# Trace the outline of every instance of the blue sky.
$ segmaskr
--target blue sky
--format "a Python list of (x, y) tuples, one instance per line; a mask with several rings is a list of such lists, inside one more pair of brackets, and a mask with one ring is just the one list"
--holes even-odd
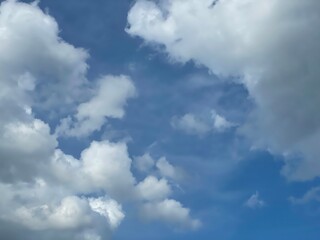
[(36, 4), (31, 1), (0, 1), (0, 89), (0, 110), (5, 113), (0, 117), (0, 158), (3, 159), (0, 174), (0, 188), (4, 198), (0, 203), (0, 235), (5, 239), (80, 239), (85, 240), (178, 239), (259, 240), (269, 239), (318, 240), (320, 235), (319, 143), (320, 116), (317, 110), (320, 102), (318, 94), (320, 73), (317, 67), (320, 57), (320, 34), (317, 30), (320, 5), (316, 0), (299, 1), (233, 0), (219, 0), (213, 8), (207, 0), (146, 1), (86, 0), (42, 0)]

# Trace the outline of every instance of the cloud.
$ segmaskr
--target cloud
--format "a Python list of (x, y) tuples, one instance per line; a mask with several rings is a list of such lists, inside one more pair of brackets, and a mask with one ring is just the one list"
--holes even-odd
[(236, 125), (228, 121), (222, 116), (217, 113), (213, 110), (211, 112), (211, 117), (196, 116), (195, 114), (189, 113), (186, 114), (180, 117), (174, 116), (171, 121), (171, 126), (176, 129), (182, 131), (186, 132), (188, 134), (201, 136), (207, 134), (211, 132), (223, 132), (232, 127)]
[(156, 177), (152, 176), (148, 176), (141, 182), (136, 186), (136, 189), (138, 194), (142, 199), (152, 201), (157, 200), (161, 200), (166, 198), (170, 195), (172, 191), (171, 188), (166, 179), (162, 179), (158, 180)]
[[(29, 183), (23, 182), (11, 184), (0, 183), (0, 187), (2, 194), (0, 213), (0, 219), (12, 225), (13, 228), (17, 229), (21, 226), (27, 229), (31, 230), (30, 235), (35, 235), (42, 233), (41, 239), (46, 239), (45, 235), (51, 231), (59, 231), (60, 235), (70, 236), (66, 239), (76, 239), (81, 238), (84, 233), (88, 231), (93, 231), (98, 237), (101, 233), (103, 235), (115, 228), (122, 220), (124, 216), (120, 205), (110, 198), (101, 199), (97, 199), (75, 196), (80, 194), (68, 186), (62, 185), (55, 181), (38, 178), (35, 182)], [(99, 208), (98, 204), (104, 204), (103, 210), (108, 212), (108, 214), (102, 214)]]
[(209, 126), (204, 122), (203, 122), (194, 115), (190, 113), (188, 113), (181, 117), (173, 117), (171, 123), (172, 127), (176, 129), (184, 131), (189, 134), (203, 135), (204, 134), (208, 133), (210, 130), (210, 126)]
[(167, 157), (162, 157), (157, 160), (153, 158), (152, 157), (148, 152), (143, 155), (135, 158), (134, 161), (134, 165), (139, 171), (143, 173), (150, 174), (150, 173), (158, 176), (162, 178), (165, 178), (170, 180), (179, 181), (183, 179), (183, 170), (178, 167), (172, 165), (166, 158)]
[(189, 214), (189, 209), (184, 208), (180, 203), (174, 200), (170, 199), (166, 199), (159, 202), (147, 203), (142, 206), (141, 213), (144, 218), (152, 220), (159, 220), (176, 225), (179, 228), (193, 229), (194, 230), (201, 226), (201, 222), (196, 219), (192, 219)]
[(308, 191), (300, 198), (290, 197), (289, 200), (294, 204), (306, 204), (315, 201), (320, 202), (320, 187), (314, 187)]
[(143, 155), (135, 158), (134, 161), (134, 165), (140, 172), (144, 172), (148, 173), (155, 165), (155, 160), (151, 157), (149, 153), (147, 153)]
[(26, 121), (17, 120), (6, 123), (0, 127), (0, 151), (1, 161), (0, 180), (7, 182), (13, 182), (23, 180), (31, 180), (39, 169), (44, 168), (45, 160), (49, 159), (57, 145), (56, 139), (51, 135), (49, 126), (39, 119), (34, 119), (31, 118)]
[(112, 199), (104, 198), (98, 198), (96, 199), (92, 198), (90, 199), (89, 200), (89, 204), (92, 210), (107, 218), (112, 229), (113, 228), (114, 229), (118, 227), (122, 221), (124, 219), (125, 215), (123, 212), (122, 207), (119, 203)]
[(253, 209), (261, 208), (265, 206), (265, 202), (261, 199), (260, 198), (259, 193), (257, 192), (251, 196), (245, 203), (245, 207), (246, 206)]
[[(320, 3), (316, 0), (303, 1), (295, 0), (274, 1), (264, 0), (223, 0), (216, 2), (213, 7), (211, 0), (195, 0), (159, 1), (158, 4), (152, 1), (140, 0), (133, 5), (128, 15), (128, 26), (126, 30), (130, 35), (142, 37), (147, 43), (161, 45), (174, 61), (185, 62), (192, 60), (198, 64), (206, 66), (217, 75), (237, 78), (246, 88), (255, 106), (246, 124), (242, 129), (243, 133), (253, 140), (256, 147), (268, 148), (272, 153), (281, 153), (286, 156), (285, 167), (282, 173), (290, 180), (303, 181), (312, 179), (320, 175), (319, 152), (318, 144), (319, 140), (320, 116), (317, 107), (320, 101), (320, 96), (318, 92), (320, 71), (318, 65), (320, 58), (320, 31), (315, 31), (320, 23), (319, 13)], [(298, 155), (303, 156), (300, 160), (293, 160)], [(196, 125), (193, 120), (189, 120), (192, 126)]]
[[(60, 146), (60, 135), (55, 134), (48, 119), (52, 117), (56, 120), (67, 119), (62, 132), (56, 132), (82, 137), (100, 129), (108, 118), (122, 118), (125, 113), (124, 108), (128, 99), (135, 95), (136, 91), (132, 80), (125, 75), (115, 76), (107, 75), (96, 81), (90, 81), (86, 78), (88, 53), (83, 49), (74, 47), (60, 38), (58, 25), (54, 19), (39, 8), (36, 2), (31, 4), (9, 0), (1, 2), (0, 9), (0, 155), (1, 160), (0, 173), (0, 222), (6, 227), (0, 227), (0, 235), (10, 239), (30, 239), (93, 240), (110, 239), (111, 232), (115, 230), (123, 220), (125, 216), (122, 205), (129, 202), (139, 206), (159, 198), (164, 199), (169, 193), (170, 186), (164, 178), (160, 180), (145, 180), (139, 185), (131, 171), (132, 163), (126, 144), (121, 142), (99, 141), (92, 140), (88, 147), (82, 151), (79, 158), (64, 153)], [(140, 185), (140, 196), (136, 191)], [(153, 193), (147, 193), (151, 189)]]
[(176, 179), (179, 178), (179, 174), (176, 168), (167, 161), (165, 157), (162, 157), (157, 161), (156, 166), (157, 167), (159, 171), (162, 176), (167, 177), (172, 179)]
[(52, 158), (51, 163), (52, 172), (55, 178), (63, 184), (67, 185), (76, 190), (83, 193), (88, 193), (95, 191), (105, 190), (110, 196), (120, 200), (130, 198), (135, 183), (135, 179), (131, 172), (131, 164), (132, 160), (129, 158), (126, 144), (122, 143), (112, 143), (107, 141), (99, 142), (93, 141), (89, 147), (81, 152), (81, 159), (76, 159), (69, 155), (64, 154), (61, 150), (56, 150), (55, 154)]
[(125, 115), (124, 108), (128, 99), (134, 97), (136, 94), (136, 89), (131, 79), (127, 76), (105, 76), (99, 79), (97, 88), (92, 91), (94, 92), (92, 98), (87, 102), (81, 103), (77, 108), (77, 112), (74, 117), (75, 121), (73, 121), (71, 117), (66, 118), (61, 121), (61, 125), (57, 128), (57, 132), (59, 135), (63, 135), (80, 137), (88, 135), (95, 131), (100, 130), (107, 118), (121, 118)]
[(31, 229), (38, 230), (55, 229), (57, 230), (72, 229), (87, 225), (90, 223), (91, 219), (87, 212), (89, 211), (87, 202), (84, 200), (74, 196), (70, 196), (62, 199), (60, 204), (56, 206), (46, 204), (38, 206), (30, 207), (22, 206), (15, 210), (12, 221), (17, 221), (30, 228)]
[(226, 120), (225, 118), (214, 111), (212, 111), (213, 127), (213, 129), (219, 132), (222, 132), (229, 128), (233, 127), (234, 125), (234, 124)]
[[(84, 49), (74, 47), (62, 40), (59, 36), (59, 29), (55, 20), (50, 16), (44, 13), (34, 4), (26, 4), (10, 0), (12, 1), (3, 1), (0, 6), (1, 10), (0, 19), (0, 76), (1, 80), (0, 87), (1, 102), (13, 97), (18, 101), (23, 98), (34, 105), (34, 107), (39, 108), (48, 112), (57, 111), (64, 111), (74, 103), (82, 99), (82, 88), (87, 85), (87, 81), (85, 77), (88, 67), (86, 62), (88, 55)], [(33, 94), (26, 97), (22, 91), (35, 90)], [(10, 90), (18, 94), (15, 95), (8, 95)]]

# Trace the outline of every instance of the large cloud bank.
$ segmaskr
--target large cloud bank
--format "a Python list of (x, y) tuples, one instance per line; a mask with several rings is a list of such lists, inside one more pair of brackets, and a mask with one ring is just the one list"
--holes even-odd
[[(199, 224), (198, 220), (192, 219), (188, 210), (179, 203), (168, 199), (172, 191), (171, 186), (165, 178), (160, 179), (147, 173), (145, 178), (141, 183), (137, 182), (131, 171), (132, 162), (126, 144), (121, 142), (115, 143), (107, 141), (92, 141), (89, 147), (83, 150), (79, 159), (66, 154), (58, 147), (60, 137), (80, 137), (89, 136), (95, 131), (99, 131), (108, 118), (124, 118), (126, 102), (137, 94), (132, 80), (127, 76), (103, 76), (96, 81), (90, 81), (86, 78), (88, 53), (83, 49), (74, 47), (60, 38), (58, 25), (54, 19), (39, 8), (36, 3), (28, 4), (10, 0), (2, 2), (0, 6), (0, 164), (0, 189), (1, 193), (0, 206), (0, 234), (3, 239), (76, 239), (91, 240), (108, 239), (112, 230), (117, 228), (125, 217), (124, 204), (129, 201), (140, 209), (146, 209), (145, 204), (165, 204), (169, 201), (173, 203), (168, 206), (172, 211), (167, 214), (178, 215), (174, 224), (192, 227)], [(38, 116), (37, 112), (43, 112), (62, 120), (55, 130), (47, 121)], [(153, 215), (152, 219), (167, 221), (162, 215)], [(149, 214), (147, 209), (145, 214)]]
[(264, 147), (275, 153), (282, 153), (286, 158), (282, 173), (290, 180), (306, 181), (320, 176), (319, 144), (320, 138), (320, 115), (319, 111), (320, 97), (319, 91), (320, 87), (320, 33), (318, 29), (320, 24), (320, 2), (316, 0), (217, 0), (170, 0), (156, 1), (138, 0), (128, 14), (128, 26), (126, 30), (129, 34), (143, 38), (147, 43), (160, 44), (173, 60), (183, 62), (192, 60), (199, 64), (207, 66), (212, 72), (221, 76), (239, 79), (247, 89), (255, 104), (255, 108), (242, 130), (245, 134), (251, 138), (256, 147)]

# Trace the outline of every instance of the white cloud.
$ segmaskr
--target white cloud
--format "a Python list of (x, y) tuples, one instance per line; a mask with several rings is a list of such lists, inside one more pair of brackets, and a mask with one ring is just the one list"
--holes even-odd
[(93, 142), (90, 147), (82, 152), (81, 157), (83, 161), (83, 172), (89, 179), (92, 183), (105, 189), (112, 195), (124, 197), (125, 195), (130, 194), (130, 189), (135, 184), (135, 180), (131, 172), (131, 164), (132, 160), (129, 158), (126, 144), (122, 143), (111, 143), (106, 141), (104, 142)]
[(320, 115), (318, 109), (320, 98), (318, 92), (320, 71), (318, 65), (320, 58), (320, 32), (315, 30), (320, 24), (319, 12), (320, 8), (320, 2), (316, 0), (303, 1), (297, 0), (220, 0), (212, 7), (212, 0), (193, 0), (159, 1), (159, 5), (152, 1), (140, 0), (134, 4), (128, 15), (128, 26), (126, 30), (129, 34), (143, 38), (146, 42), (161, 44), (173, 60), (184, 62), (192, 60), (199, 64), (207, 66), (211, 71), (218, 75), (239, 77), (248, 91), (256, 106), (242, 132), (251, 138), (255, 145), (268, 148), (273, 152), (289, 154), (302, 154), (304, 158), (298, 162), (287, 160), (283, 173), (289, 180), (310, 180), (320, 175), (319, 150)]
[(40, 10), (35, 4), (27, 4), (14, 1), (5, 1), (1, 3), (0, 26), (0, 72), (1, 84), (0, 97), (3, 101), (4, 94), (8, 95), (8, 90), (17, 91), (18, 87), (24, 90), (37, 90), (29, 97), (32, 101), (35, 107), (48, 111), (58, 110), (63, 111), (81, 98), (81, 88), (86, 85), (87, 81), (85, 77), (87, 70), (86, 60), (89, 56), (84, 49), (76, 48), (62, 40), (58, 35), (59, 31), (58, 25), (54, 19)]
[[(24, 232), (32, 230), (28, 235), (39, 234), (39, 239), (46, 239), (48, 231), (59, 230), (59, 239), (78, 239), (85, 238), (82, 232), (92, 231), (89, 235), (98, 237), (101, 232), (100, 223), (105, 221), (103, 232), (111, 231), (112, 226), (116, 226), (115, 218), (110, 215), (107, 220), (91, 209), (87, 198), (78, 196), (82, 194), (79, 186), (71, 181), (66, 184), (58, 177), (50, 161), (57, 152), (64, 156), (62, 151), (57, 149), (58, 143), (56, 136), (52, 135), (50, 126), (42, 120), (36, 118), (33, 113), (33, 109), (44, 111), (49, 114), (53, 112), (62, 113), (73, 110), (73, 106), (83, 99), (87, 82), (85, 76), (87, 69), (86, 60), (88, 56), (86, 52), (65, 42), (58, 36), (59, 30), (57, 24), (53, 18), (43, 12), (35, 3), (27, 4), (14, 1), (3, 1), (0, 6), (0, 112), (0, 155), (1, 159), (0, 186), (2, 197), (0, 201), (0, 219), (19, 231)], [(80, 166), (77, 160), (69, 156), (68, 161), (73, 165), (66, 169), (59, 169), (70, 178), (70, 170), (78, 175), (77, 170)], [(112, 213), (112, 206), (108, 204), (108, 209)], [(20, 226), (25, 226), (22, 230)]]
[(245, 203), (245, 207), (246, 206), (253, 209), (260, 208), (264, 207), (265, 206), (265, 202), (261, 199), (258, 192), (257, 192), (251, 196)]
[(229, 128), (234, 126), (234, 124), (226, 120), (225, 118), (214, 111), (212, 111), (213, 127), (215, 131), (221, 132)]
[(155, 165), (155, 160), (151, 157), (149, 153), (147, 153), (143, 155), (135, 158), (134, 161), (134, 165), (139, 171), (148, 173)]
[(144, 218), (151, 220), (160, 220), (175, 225), (179, 228), (196, 229), (201, 226), (201, 222), (196, 219), (192, 219), (190, 216), (189, 209), (185, 208), (178, 202), (174, 200), (170, 199), (166, 199), (159, 202), (147, 203), (142, 206), (141, 212)]
[(98, 85), (93, 94), (92, 98), (87, 102), (82, 103), (78, 106), (77, 111), (74, 117), (75, 121), (73, 122), (71, 117), (62, 120), (61, 125), (57, 129), (57, 133), (59, 134), (79, 137), (88, 135), (95, 131), (100, 130), (107, 118), (121, 118), (125, 115), (124, 108), (128, 99), (134, 97), (136, 94), (136, 90), (132, 81), (128, 76), (104, 76), (98, 81)]
[(320, 202), (320, 187), (314, 187), (308, 191), (300, 198), (290, 197), (289, 200), (294, 204), (306, 204), (315, 201)]
[(159, 171), (162, 176), (167, 177), (173, 179), (175, 179), (179, 177), (179, 174), (173, 165), (172, 165), (167, 161), (165, 157), (161, 157), (156, 163), (156, 167), (157, 167)]
[(189, 134), (203, 135), (204, 134), (208, 133), (210, 130), (210, 126), (206, 123), (201, 120), (202, 119), (197, 118), (194, 114), (188, 113), (181, 117), (173, 117), (171, 123), (172, 127), (176, 129), (184, 131)]
[(57, 145), (56, 139), (50, 135), (50, 130), (49, 126), (40, 120), (36, 119), (24, 122), (20, 121), (12, 121), (5, 124), (0, 127), (0, 150), (1, 162), (0, 179), (6, 181), (12, 182), (22, 180), (29, 180), (33, 178), (35, 173), (39, 169), (44, 167), (45, 162), (52, 154)]
[[(36, 178), (34, 182), (19, 182), (10, 184), (0, 183), (0, 188), (3, 196), (1, 200), (0, 218), (7, 221), (20, 224), (32, 230), (47, 230), (58, 229), (62, 231), (74, 230), (78, 233), (90, 229), (94, 229), (96, 235), (102, 231), (110, 231), (117, 228), (125, 216), (121, 205), (113, 199), (108, 197), (91, 198), (81, 197), (77, 197), (78, 194), (86, 194), (90, 195), (101, 192), (107, 193), (120, 199), (123, 199), (125, 194), (129, 194), (134, 191), (134, 178), (130, 171), (131, 160), (128, 158), (126, 146), (122, 143), (114, 144), (107, 142), (93, 142), (88, 149), (84, 150), (80, 160), (64, 154), (61, 150), (57, 150), (50, 165), (49, 160), (46, 165), (47, 171), (38, 170), (33, 172)], [(100, 230), (101, 222), (105, 222), (102, 229)]]
[(122, 143), (112, 143), (107, 141), (99, 142), (93, 141), (90, 146), (81, 153), (81, 158), (78, 160), (65, 154), (58, 149), (52, 159), (51, 166), (55, 177), (64, 184), (68, 184), (74, 189), (81, 192), (86, 192), (104, 190), (112, 197), (119, 199), (123, 199), (132, 198), (133, 188), (135, 184), (135, 179), (131, 172), (131, 164), (132, 160), (129, 158), (126, 144)]
[[(120, 201), (124, 200), (142, 203), (141, 197), (136, 196), (136, 180), (131, 171), (132, 162), (125, 143), (100, 142), (94, 141), (83, 151), (79, 159), (64, 153), (59, 147), (57, 135), (53, 134), (49, 124), (43, 119), (39, 119), (33, 112), (40, 112), (58, 119), (69, 115), (71, 120), (63, 130), (73, 132), (73, 136), (83, 136), (101, 128), (106, 117), (121, 118), (125, 115), (124, 108), (127, 100), (136, 94), (135, 88), (130, 78), (125, 76), (104, 76), (96, 83), (96, 87), (90, 88), (86, 77), (88, 53), (84, 50), (73, 46), (60, 38), (58, 25), (54, 19), (39, 8), (36, 3), (29, 4), (10, 0), (1, 2), (0, 9), (0, 155), (1, 160), (0, 175), (0, 221), (11, 226), (22, 240), (26, 235), (32, 239), (51, 239), (50, 234), (55, 231), (54, 238), (71, 240), (75, 239), (92, 240), (109, 239), (108, 233), (117, 228), (125, 216)], [(155, 187), (160, 186), (159, 192), (170, 185), (165, 185), (166, 179), (153, 182)], [(154, 194), (162, 195), (154, 190)]]
[[(42, 179), (38, 179), (33, 183), (0, 184), (2, 195), (0, 211), (0, 218), (5, 221), (19, 224), (15, 227), (21, 225), (36, 232), (41, 231), (44, 233), (49, 230), (59, 230), (60, 233), (71, 231), (81, 235), (83, 231), (94, 230), (96, 235), (102, 231), (99, 226), (103, 223), (103, 231), (107, 232), (116, 227), (122, 220), (124, 215), (120, 205), (114, 200), (108, 198), (88, 199), (85, 197), (79, 197), (74, 195), (75, 191), (67, 186), (61, 185), (56, 182), (48, 181)], [(102, 210), (109, 214), (101, 214)]]
[(182, 180), (184, 173), (183, 175), (183, 170), (178, 167), (172, 165), (166, 158), (167, 157), (162, 157), (157, 160), (153, 158), (152, 157), (148, 152), (143, 155), (135, 158), (134, 161), (134, 165), (139, 171), (143, 173), (150, 174), (150, 173), (158, 176), (164, 178), (171, 180), (178, 181)]
[(148, 176), (141, 182), (136, 186), (136, 188), (138, 196), (145, 200), (151, 201), (158, 200), (162, 200), (168, 197), (171, 193), (171, 188), (166, 179), (162, 179), (158, 180), (156, 177), (152, 176)]
[(207, 134), (211, 132), (222, 132), (236, 125), (228, 121), (222, 116), (217, 113), (213, 110), (212, 112), (211, 110), (211, 118), (198, 116), (194, 114), (190, 113), (188, 113), (180, 117), (174, 116), (171, 121), (171, 126), (176, 129), (186, 132), (187, 134), (202, 135)]
[(16, 209), (13, 216), (13, 220), (21, 223), (31, 229), (38, 230), (55, 229), (59, 230), (70, 229), (74, 229), (89, 224), (91, 220), (89, 215), (87, 215), (88, 205), (86, 201), (74, 196), (70, 196), (63, 199), (59, 205), (55, 206), (50, 205), (46, 204), (38, 206), (31, 207), (27, 207), (23, 206)]
[(91, 198), (90, 200), (89, 198), (89, 203), (92, 210), (107, 218), (112, 229), (113, 228), (114, 229), (118, 227), (122, 221), (124, 219), (125, 215), (122, 210), (122, 206), (119, 203), (112, 199), (102, 198), (96, 198), (98, 199)]

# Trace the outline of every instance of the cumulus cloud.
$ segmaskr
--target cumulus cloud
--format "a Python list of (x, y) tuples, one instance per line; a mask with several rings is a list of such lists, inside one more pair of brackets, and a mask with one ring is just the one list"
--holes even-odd
[(184, 228), (191, 229), (195, 230), (201, 226), (201, 222), (196, 219), (192, 219), (190, 216), (189, 209), (185, 208), (178, 202), (174, 200), (170, 199), (164, 199), (166, 200), (151, 203), (147, 203), (142, 206), (141, 213), (144, 218), (152, 220), (159, 220), (176, 225), (179, 228)]
[(245, 207), (246, 206), (253, 209), (261, 208), (265, 206), (265, 202), (261, 199), (258, 192), (255, 193), (251, 196), (250, 197), (245, 203)]
[(77, 112), (74, 117), (75, 121), (70, 117), (63, 119), (60, 126), (57, 129), (57, 133), (60, 135), (74, 136), (79, 137), (88, 135), (95, 131), (100, 130), (105, 122), (107, 117), (112, 118), (121, 118), (125, 115), (124, 107), (128, 99), (133, 97), (137, 94), (133, 83), (128, 76), (104, 76), (98, 81), (98, 85), (93, 94), (92, 98), (88, 101), (80, 104), (77, 108)]
[[(312, 179), (320, 175), (319, 152), (318, 144), (319, 140), (320, 116), (317, 107), (320, 101), (320, 96), (318, 92), (320, 71), (318, 65), (320, 57), (320, 32), (316, 30), (320, 23), (319, 13), (320, 3), (316, 0), (301, 1), (297, 0), (285, 0), (281, 1), (271, 0), (222, 0), (214, 2), (210, 0), (200, 0), (154, 1), (138, 0), (131, 9), (128, 15), (128, 26), (126, 30), (129, 34), (143, 38), (148, 43), (156, 43), (161, 45), (173, 60), (183, 62), (192, 60), (199, 64), (206, 66), (213, 72), (221, 76), (230, 76), (239, 79), (247, 89), (251, 98), (255, 102), (255, 107), (250, 116), (248, 121), (241, 131), (252, 139), (256, 146), (268, 148), (271, 152), (282, 153), (287, 157), (283, 173), (288, 179), (302, 181)], [(291, 156), (303, 155), (299, 160), (292, 160)]]
[(39, 169), (44, 168), (45, 160), (49, 159), (57, 145), (56, 139), (51, 135), (49, 126), (39, 119), (30, 119), (26, 121), (17, 120), (15, 121), (8, 122), (0, 127), (0, 154), (1, 160), (0, 179), (6, 182), (11, 182), (23, 180), (31, 180)]
[(182, 180), (183, 176), (183, 170), (180, 168), (172, 165), (166, 158), (167, 157), (161, 157), (157, 160), (152, 157), (149, 153), (145, 153), (144, 155), (134, 158), (134, 165), (139, 171), (143, 173), (149, 174), (151, 173), (161, 177), (164, 178), (171, 180), (178, 181)]
[(105, 190), (111, 196), (121, 200), (133, 198), (132, 197), (133, 186), (135, 185), (135, 179), (131, 172), (131, 164), (132, 160), (129, 157), (126, 144), (122, 143), (112, 143), (107, 141), (99, 142), (93, 141), (89, 147), (82, 151), (80, 159), (76, 159), (69, 155), (64, 154), (61, 150), (57, 150), (51, 160), (51, 166), (54, 177), (62, 183), (71, 187), (82, 193), (89, 193), (94, 190), (96, 191)]
[(155, 160), (151, 157), (149, 153), (145, 153), (144, 155), (137, 157), (134, 160), (134, 164), (135, 168), (142, 172), (146, 172), (148, 173), (155, 165)]
[(176, 168), (167, 161), (165, 157), (162, 157), (157, 161), (156, 166), (162, 176), (167, 177), (173, 179), (179, 178), (179, 174)]
[(107, 218), (110, 225), (113, 229), (118, 227), (123, 219), (124, 219), (125, 215), (122, 210), (122, 206), (119, 203), (112, 199), (104, 198), (98, 198), (96, 199), (93, 198), (89, 199), (89, 204), (92, 210)]
[[(0, 155), (1, 160), (0, 175), (0, 224), (7, 227), (0, 227), (0, 235), (8, 239), (29, 239), (94, 240), (109, 239), (111, 231), (117, 228), (125, 216), (122, 204), (131, 201), (139, 205), (168, 197), (170, 190), (169, 183), (164, 178), (159, 180), (147, 178), (139, 186), (131, 171), (132, 162), (126, 144), (121, 142), (115, 143), (107, 141), (93, 141), (81, 154), (79, 158), (64, 153), (59, 147), (59, 135), (84, 136), (100, 129), (108, 117), (113, 118), (122, 118), (125, 113), (124, 108), (128, 99), (135, 95), (136, 91), (132, 80), (126, 76), (105, 76), (90, 85), (86, 77), (88, 53), (83, 49), (74, 47), (60, 38), (58, 25), (54, 19), (39, 8), (36, 2), (31, 4), (9, 0), (1, 2), (0, 9)], [(69, 116), (53, 135), (52, 126), (38, 115), (53, 114), (57, 119)], [(146, 193), (151, 189), (152, 193)]]
[(139, 183), (136, 187), (138, 194), (142, 199), (151, 201), (155, 200), (164, 199), (168, 197), (171, 193), (171, 188), (166, 179), (162, 179), (158, 180), (156, 177), (152, 176), (147, 176), (143, 181)]
[(36, 230), (56, 229), (59, 230), (68, 229), (72, 229), (80, 227), (89, 224), (91, 220), (87, 213), (88, 211), (88, 205), (86, 201), (74, 196), (70, 196), (62, 199), (60, 204), (56, 206), (46, 204), (38, 206), (30, 207), (22, 206), (15, 210), (12, 221), (17, 221), (30, 228)]
[(51, 181), (38, 178), (35, 182), (28, 183), (24, 182), (9, 184), (0, 183), (0, 188), (3, 195), (1, 201), (0, 218), (10, 224), (13, 224), (17, 230), (21, 226), (30, 229), (32, 234), (40, 233), (45, 234), (40, 239), (46, 239), (45, 235), (53, 230), (58, 231), (63, 235), (68, 235), (73, 232), (68, 239), (76, 239), (81, 238), (84, 233), (88, 231), (93, 231), (97, 236), (109, 232), (119, 224), (122, 220), (124, 215), (120, 205), (113, 200), (108, 198), (102, 199), (89, 199), (85, 197), (79, 197), (77, 192), (68, 186), (62, 185), (55, 181)]
[[(87, 52), (83, 49), (74, 47), (62, 40), (59, 36), (59, 29), (55, 20), (50, 16), (46, 14), (34, 4), (26, 4), (14, 1), (3, 1), (1, 4), (0, 25), (0, 52), (1, 102), (12, 97), (20, 99), (23, 90), (29, 91), (36, 89), (31, 96), (29, 95), (29, 102), (33, 102), (34, 106), (43, 110), (50, 111), (59, 109), (61, 111), (70, 106), (75, 102), (82, 98), (82, 87), (86, 85), (87, 81), (85, 77), (87, 70), (86, 60), (88, 56)], [(19, 94), (16, 95), (7, 95), (9, 90)]]

